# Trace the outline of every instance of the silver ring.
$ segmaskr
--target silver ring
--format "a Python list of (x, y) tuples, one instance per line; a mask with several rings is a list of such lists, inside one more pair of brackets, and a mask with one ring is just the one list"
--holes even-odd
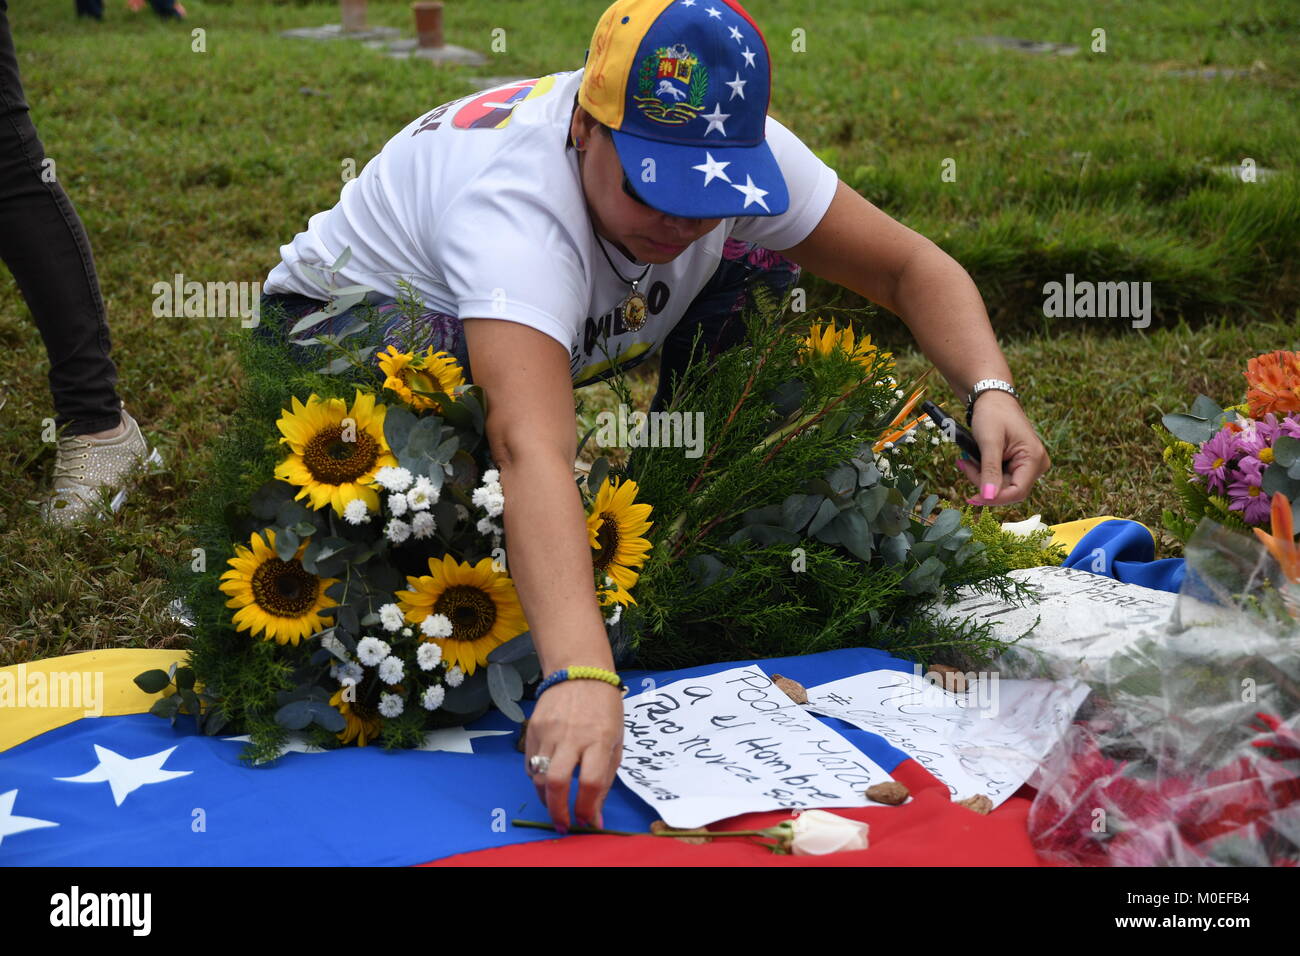
[(544, 774), (548, 772), (550, 763), (550, 758), (542, 755), (534, 755), (529, 760), (529, 769), (531, 774)]

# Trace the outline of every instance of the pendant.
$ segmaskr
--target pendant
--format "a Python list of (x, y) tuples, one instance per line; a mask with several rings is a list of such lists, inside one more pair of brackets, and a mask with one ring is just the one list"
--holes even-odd
[(632, 289), (622, 303), (623, 326), (626, 330), (635, 332), (641, 329), (646, 323), (648, 316), (648, 309), (647, 302), (644, 296), (636, 287), (634, 282)]

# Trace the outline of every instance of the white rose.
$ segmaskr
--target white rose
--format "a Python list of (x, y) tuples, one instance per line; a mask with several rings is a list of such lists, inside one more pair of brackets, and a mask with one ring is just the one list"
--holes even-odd
[(1041, 519), (1041, 514), (1036, 514), (1028, 519), (1018, 522), (1002, 522), (1001, 525), (1002, 530), (1026, 537), (1042, 528), (1046, 527)]
[(820, 855), (849, 850), (859, 850), (868, 848), (868, 824), (821, 810), (809, 810), (801, 813), (792, 820), (793, 835), (792, 852), (796, 855)]

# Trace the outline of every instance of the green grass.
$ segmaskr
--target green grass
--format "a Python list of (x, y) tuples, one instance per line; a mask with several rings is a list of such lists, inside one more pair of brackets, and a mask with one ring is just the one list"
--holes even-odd
[[(1001, 510), (1007, 521), (1040, 511), (1048, 522), (1113, 513), (1152, 524), (1174, 500), (1146, 426), (1203, 391), (1225, 401), (1239, 398), (1245, 360), (1260, 351), (1300, 346), (1296, 300), (1300, 197), (1294, 117), (1300, 74), (1300, 18), (1275, 4), (1103, 3), (1084, 9), (1070, 2), (828, 0), (815, 4), (754, 0), (746, 6), (765, 30), (776, 71), (772, 112), (826, 158), (844, 179), (892, 215), (940, 243), (968, 268), (982, 291), (1030, 413), (1051, 449), (1054, 465), (1027, 503)], [(170, 467), (145, 481), (113, 523), (92, 529), (50, 532), (34, 519), (55, 456), (40, 440), (42, 420), (52, 415), (39, 336), (8, 273), (0, 269), (0, 343), (7, 355), (0, 383), (4, 538), (0, 548), (0, 664), (96, 647), (175, 645), (185, 633), (163, 615), (168, 562), (188, 562), (191, 542), (180, 516), (183, 503), (204, 476), (204, 450), (234, 411), (239, 374), (231, 344), (239, 320), (154, 318), (151, 287), (178, 272), (198, 281), (261, 281), (308, 217), (336, 202), (346, 158), (361, 166), (402, 126), (433, 106), (469, 92), (463, 75), (531, 76), (579, 66), (604, 0), (546, 4), (487, 0), (447, 7), (447, 42), (488, 50), (492, 28), (505, 27), (508, 49), (485, 68), (440, 69), (341, 42), (326, 44), (279, 38), (278, 30), (338, 20), (336, 3), (188, 2), (189, 23), (167, 23), (112, 3), (105, 23), (77, 21), (65, 0), (46, 0), (9, 9), (27, 95), (43, 142), (90, 233), (109, 314), (121, 393)], [(1080, 279), (1152, 281), (1156, 309), (1151, 328), (1134, 331), (1125, 320), (1043, 319), (1041, 287), (1070, 271)], [(1083, 46), (1076, 57), (1042, 57), (970, 44), (967, 38), (994, 33)], [(924, 367), (899, 320), (879, 312), (858, 318), (914, 372)], [(811, 315), (860, 314), (863, 301), (842, 289), (808, 280)], [(1247, 185), (1210, 170), (1247, 158), (1282, 175)], [(934, 490), (960, 501), (970, 490), (943, 455), (932, 468)], [(1168, 76), (1168, 68), (1256, 66), (1249, 77), (1209, 80)], [(370, 22), (412, 29), (407, 2), (370, 2)], [(1106, 28), (1109, 53), (1088, 52), (1092, 28)], [(192, 53), (190, 29), (205, 28), (207, 53)], [(791, 52), (794, 29), (805, 30), (807, 53)], [(941, 162), (955, 159), (957, 181), (941, 181)], [(1178, 552), (1162, 534), (1160, 556)]]

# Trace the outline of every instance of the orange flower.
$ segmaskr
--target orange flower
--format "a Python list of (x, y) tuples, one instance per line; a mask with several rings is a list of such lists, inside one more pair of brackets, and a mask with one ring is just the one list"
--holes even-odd
[(1291, 503), (1283, 493), (1275, 491), (1271, 503), (1271, 522), (1272, 534), (1267, 534), (1260, 528), (1251, 529), (1278, 562), (1286, 576), (1291, 580), (1300, 582), (1300, 548), (1295, 543)]
[(1258, 419), (1271, 411), (1281, 416), (1291, 412), (1300, 412), (1300, 352), (1279, 351), (1261, 355), (1249, 361), (1244, 375), (1248, 384), (1247, 398), (1251, 417)]

